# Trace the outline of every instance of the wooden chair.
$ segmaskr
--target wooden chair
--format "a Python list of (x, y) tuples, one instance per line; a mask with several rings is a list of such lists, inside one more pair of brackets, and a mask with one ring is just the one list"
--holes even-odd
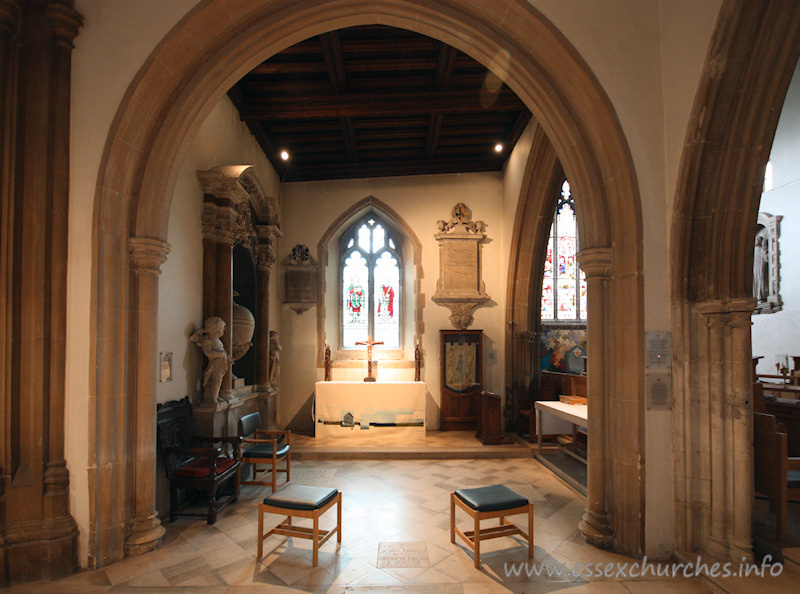
[[(237, 501), (239, 488), (238, 483), (240, 463), (238, 457), (238, 437), (219, 437), (194, 435), (191, 421), (192, 409), (188, 397), (178, 401), (171, 401), (157, 406), (157, 432), (159, 448), (163, 457), (170, 486), (170, 522), (174, 521), (178, 515), (198, 517), (206, 517), (208, 524), (214, 524), (219, 510), (228, 504)], [(188, 496), (199, 493), (205, 495), (208, 507), (206, 513), (196, 513), (184, 511), (196, 505), (196, 498)], [(221, 447), (213, 447), (213, 443), (223, 443), (232, 445), (232, 455), (226, 455)], [(220, 502), (217, 498), (223, 487), (228, 486), (229, 495)], [(185, 498), (183, 502), (179, 501), (179, 490), (184, 490)], [(207, 447), (197, 447), (197, 443), (208, 443)]]
[[(291, 431), (271, 430), (260, 429), (260, 413), (256, 412), (244, 416), (239, 420), (238, 431), (241, 440), (239, 455), (242, 463), (253, 464), (253, 476), (251, 481), (242, 481), (240, 476), (239, 485), (271, 485), (272, 493), (276, 492), (277, 478), (277, 472), (285, 473), (287, 483), (290, 479), (291, 437)], [(257, 476), (259, 472), (264, 473), (270, 472), (271, 482)], [(286, 464), (285, 470), (277, 467), (280, 460), (285, 460)], [(267, 466), (259, 471), (258, 464), (265, 464)], [(251, 445), (245, 449), (246, 444)]]
[(771, 511), (777, 512), (776, 529), (776, 539), (782, 542), (786, 540), (787, 528), (788, 498), (800, 498), (800, 458), (789, 458), (788, 453), (788, 435), (780, 430), (774, 415), (754, 413), (754, 490), (769, 499)]

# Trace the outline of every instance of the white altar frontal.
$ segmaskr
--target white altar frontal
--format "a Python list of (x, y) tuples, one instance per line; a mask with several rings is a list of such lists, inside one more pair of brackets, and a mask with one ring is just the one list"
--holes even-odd
[(321, 381), (316, 383), (315, 416), (315, 437), (361, 437), (394, 436), (425, 437), (426, 425), (426, 382), (402, 382)]

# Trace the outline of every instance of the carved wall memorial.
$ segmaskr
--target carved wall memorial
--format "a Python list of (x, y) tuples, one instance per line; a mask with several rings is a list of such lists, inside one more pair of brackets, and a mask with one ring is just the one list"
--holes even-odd
[(754, 248), (753, 273), (753, 296), (756, 300), (754, 314), (773, 313), (782, 310), (782, 302), (780, 294), (780, 277), (779, 246), (778, 241), (781, 216), (776, 216), (763, 212), (759, 212)]
[(452, 210), (450, 219), (437, 221), (439, 232), (434, 236), (439, 244), (439, 276), (432, 301), (451, 310), (450, 320), (454, 328), (464, 330), (473, 323), (473, 310), (490, 299), (485, 292), (485, 286), (481, 276), (481, 255), (482, 243), (486, 238), (484, 221), (472, 221), (472, 211), (463, 203), (457, 203)]
[(298, 314), (302, 314), (316, 304), (317, 298), (317, 274), (318, 266), (316, 262), (310, 255), (309, 248), (299, 243), (292, 250), (291, 254), (286, 257), (282, 264), (284, 268), (284, 303), (288, 304), (290, 308)]

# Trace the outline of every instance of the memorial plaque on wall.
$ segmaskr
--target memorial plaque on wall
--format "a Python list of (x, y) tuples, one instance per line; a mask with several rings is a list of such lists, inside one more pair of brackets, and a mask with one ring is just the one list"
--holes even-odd
[(317, 276), (318, 266), (310, 255), (309, 250), (306, 246), (299, 244), (292, 249), (292, 253), (283, 260), (284, 273), (284, 303), (288, 304), (296, 313), (302, 313), (317, 303)]
[(316, 270), (287, 268), (285, 272), (285, 297), (284, 301), (288, 303), (310, 303), (316, 301)]

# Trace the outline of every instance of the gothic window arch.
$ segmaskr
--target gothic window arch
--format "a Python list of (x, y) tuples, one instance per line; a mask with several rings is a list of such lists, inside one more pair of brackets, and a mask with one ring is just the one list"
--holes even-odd
[(585, 274), (581, 271), (576, 257), (578, 246), (577, 228), (574, 199), (568, 181), (564, 180), (558, 200), (547, 246), (542, 285), (541, 310), (541, 320), (543, 325), (562, 323), (585, 323), (587, 318)]
[(383, 342), (383, 348), (400, 348), (402, 328), (401, 322), (403, 291), (402, 285), (403, 271), (402, 255), (403, 243), (402, 235), (375, 211), (371, 211), (352, 224), (339, 238), (340, 342), (342, 348), (361, 348), (355, 344), (372, 336), (374, 340)]

